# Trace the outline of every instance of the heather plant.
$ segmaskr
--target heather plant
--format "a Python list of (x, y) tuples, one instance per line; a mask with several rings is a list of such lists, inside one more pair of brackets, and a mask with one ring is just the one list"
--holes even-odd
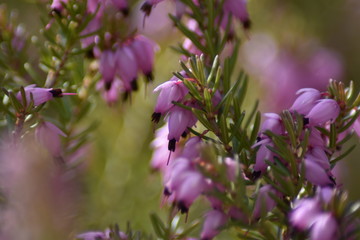
[[(55, 0), (38, 6), (43, 10), (41, 36), (31, 35), (8, 12), (3, 4), (0, 10), (0, 79), (3, 92), (0, 103), (2, 141), (0, 182), (3, 199), (2, 220), (1, 239), (83, 239), (87, 240), (112, 239), (213, 239), (223, 232), (229, 232), (232, 239), (359, 239), (359, 203), (350, 201), (347, 192), (339, 182), (333, 170), (338, 162), (346, 158), (357, 145), (349, 147), (346, 143), (359, 131), (360, 99), (353, 82), (348, 85), (330, 78), (326, 91), (309, 87), (298, 89), (290, 108), (274, 113), (261, 113), (258, 109), (259, 102), (255, 101), (250, 109), (245, 107), (245, 98), (248, 91), (249, 77), (238, 63), (239, 48), (243, 41), (251, 41), (251, 18), (245, 0), (174, 0), (175, 12), (168, 13), (173, 25), (185, 39), (171, 48), (179, 54), (179, 64), (168, 80), (155, 87), (153, 92), (157, 97), (153, 113), (147, 120), (153, 122), (155, 139), (151, 143), (153, 153), (150, 166), (161, 175), (163, 190), (160, 211), (167, 211), (167, 219), (155, 212), (149, 217), (153, 230), (150, 234), (133, 230), (130, 223), (125, 227), (110, 222), (107, 229), (80, 232), (74, 224), (81, 200), (82, 179), (92, 143), (92, 136), (100, 123), (86, 121), (98, 101), (105, 101), (110, 109), (126, 105), (131, 109), (132, 100), (146, 96), (134, 93), (140, 86), (151, 84), (157, 78), (154, 71), (155, 55), (160, 46), (135, 27), (133, 15), (142, 15), (144, 29), (149, 24), (148, 20), (156, 7), (166, 1), (147, 0), (140, 3), (124, 0)], [(204, 214), (192, 217), (196, 202), (202, 202)], [(36, 185), (45, 189), (40, 196), (36, 196)]]

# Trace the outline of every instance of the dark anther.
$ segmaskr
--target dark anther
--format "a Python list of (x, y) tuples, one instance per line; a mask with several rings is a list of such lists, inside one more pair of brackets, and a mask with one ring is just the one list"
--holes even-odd
[(95, 56), (92, 49), (91, 49), (87, 51), (86, 52), (86, 57), (90, 59), (94, 59), (95, 57)]
[(336, 186), (336, 182), (334, 178), (331, 176), (329, 176), (329, 178), (333, 184), (330, 184), (330, 187), (335, 187)]
[(106, 91), (109, 91), (111, 89), (112, 83), (113, 82), (105, 82), (105, 83), (104, 87)]
[(51, 10), (49, 14), (51, 16), (55, 15), (54, 14), (54, 13), (58, 15), (59, 16), (61, 16), (61, 10), (56, 8), (55, 8)]
[(185, 131), (184, 131), (181, 136), (181, 137), (185, 138), (187, 136), (187, 132)]
[(176, 144), (176, 140), (174, 139), (170, 139), (172, 140), (169, 140), (168, 146), (168, 150), (174, 152), (175, 150)]
[(305, 118), (304, 116), (303, 121), (304, 126), (305, 125), (309, 124), (309, 118)]
[(129, 15), (129, 9), (128, 8), (124, 8), (122, 9), (121, 10), (121, 11), (125, 17)]
[(244, 29), (250, 29), (252, 24), (250, 19), (245, 19), (247, 20), (242, 21), (242, 26), (243, 24)]
[(154, 123), (158, 123), (159, 122), (161, 117), (161, 113), (154, 112), (152, 115), (152, 120)]
[(60, 89), (53, 89), (49, 91), (53, 96), (54, 97), (62, 97), (62, 90)]
[(132, 81), (131, 81), (130, 85), (131, 83), (131, 89), (135, 91), (139, 90), (138, 89), (137, 80), (136, 79)]
[(256, 142), (260, 142), (262, 140), (261, 137), (257, 137), (256, 140)]
[(171, 191), (166, 187), (165, 186), (163, 193), (165, 196), (170, 196), (171, 195)]
[(253, 171), (252, 176), (253, 180), (255, 180), (259, 178), (261, 174), (261, 171)]
[(186, 207), (183, 201), (179, 201), (181, 202), (178, 202), (177, 206), (180, 211), (182, 214), (187, 213), (189, 209)]
[(151, 12), (152, 8), (152, 5), (146, 2), (141, 6), (141, 10), (146, 14), (144, 15), (149, 16)]
[(152, 82), (153, 80), (153, 73), (151, 72), (149, 73), (147, 73), (145, 74), (147, 82)]

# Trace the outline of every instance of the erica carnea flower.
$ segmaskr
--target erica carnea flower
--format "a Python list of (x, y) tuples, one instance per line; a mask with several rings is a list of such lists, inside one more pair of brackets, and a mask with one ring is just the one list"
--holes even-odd
[(160, 91), (154, 111), (153, 115), (152, 116), (152, 120), (157, 123), (160, 119), (161, 115), (165, 114), (173, 107), (174, 107), (173, 101), (177, 102), (182, 100), (188, 92), (188, 90), (182, 81), (174, 76), (168, 81), (160, 85), (154, 89), (154, 93)]
[(185, 133), (186, 135), (187, 128), (193, 127), (196, 123), (197, 122), (197, 118), (195, 116), (191, 111), (184, 108), (178, 106), (174, 106), (170, 111), (168, 119), (168, 125), (169, 133), (168, 137), (169, 143), (169, 147), (168, 147), (170, 151), (175, 151), (175, 142), (179, 141), (180, 137)]
[(119, 75), (124, 84), (125, 89), (128, 91), (137, 90), (137, 73), (138, 67), (135, 56), (130, 47), (124, 45), (116, 50), (116, 56), (117, 72)]
[[(174, 152), (170, 154), (168, 148), (168, 138), (167, 140), (168, 132), (168, 127), (166, 123), (164, 126), (156, 130), (155, 134), (155, 138), (151, 143), (151, 147), (153, 148), (153, 152), (151, 160), (151, 168), (155, 170), (160, 170), (164, 172), (168, 166), (168, 164), (172, 162), (180, 153), (182, 149), (176, 146), (175, 152)], [(189, 150), (193, 151), (195, 148), (191, 147)]]
[(339, 239), (339, 225), (337, 220), (334, 214), (325, 207), (331, 200), (333, 196), (333, 189), (329, 188), (318, 188), (318, 189), (315, 197), (301, 199), (296, 202), (293, 209), (289, 215), (289, 220), (292, 226), (298, 231), (310, 231), (309, 235), (311, 240), (320, 240), (324, 239), (333, 240)]
[(153, 71), (154, 58), (155, 52), (158, 48), (158, 47), (155, 42), (144, 36), (140, 35), (137, 35), (133, 40), (130, 46), (132, 50), (136, 60), (139, 70), (147, 77), (148, 81), (152, 81), (153, 79), (152, 73)]
[[(56, 97), (61, 97), (65, 95), (77, 95), (74, 93), (63, 93), (61, 89), (45, 88), (34, 87), (36, 86), (34, 85), (29, 85), (24, 88), (25, 93), (27, 102), (29, 104), (31, 100), (31, 95), (32, 97), (34, 102), (34, 106), (37, 106), (51, 100)], [(20, 102), (22, 98), (22, 97), (20, 92), (18, 92), (17, 94), (17, 98)]]
[(176, 204), (179, 209), (182, 213), (188, 212), (188, 210), (197, 197), (199, 197), (201, 193), (205, 191), (207, 184), (204, 177), (195, 169), (193, 163), (188, 159), (182, 157), (174, 159), (167, 169), (164, 178), (164, 182), (165, 188), (164, 192), (166, 196), (171, 196), (173, 200)]
[(312, 240), (320, 240), (324, 239), (331, 240), (337, 240), (338, 238), (338, 225), (335, 218), (334, 217), (331, 213), (323, 213), (321, 214), (320, 214), (316, 217), (311, 229), (310, 238)]
[(228, 14), (231, 14), (236, 18), (240, 20), (244, 27), (245, 28), (249, 28), (250, 26), (250, 20), (249, 15), (247, 9), (247, 0), (225, 0), (224, 3), (223, 7), (224, 9), (224, 13), (225, 13), (223, 18), (226, 19), (228, 18)]
[(113, 82), (117, 71), (116, 58), (115, 52), (109, 49), (110, 50), (104, 50), (101, 54), (99, 64), (99, 70), (102, 76), (102, 81), (104, 81), (105, 86), (104, 86), (107, 91), (111, 88), (112, 81)]
[(261, 127), (261, 132), (265, 132), (267, 130), (279, 135), (283, 133), (284, 131), (284, 127), (282, 123), (281, 118), (278, 114), (274, 113), (266, 113), (263, 115), (267, 118), (263, 123)]
[(322, 186), (334, 185), (334, 181), (329, 175), (325, 169), (318, 163), (313, 160), (314, 159), (305, 158), (304, 162), (305, 166), (305, 176), (308, 181), (315, 185)]
[(289, 219), (292, 225), (299, 230), (303, 231), (310, 228), (314, 222), (315, 221), (315, 217), (321, 212), (321, 206), (318, 200), (316, 199), (312, 199), (306, 198), (300, 200), (295, 204), (294, 208), (290, 214)]
[(338, 104), (335, 100), (331, 99), (322, 99), (317, 102), (317, 103), (310, 111), (306, 116), (309, 120), (310, 125), (320, 125), (330, 121), (335, 121), (335, 120), (338, 116), (340, 112), (340, 108)]
[(273, 187), (269, 185), (264, 185), (266, 186), (263, 186), (259, 189), (254, 207), (253, 214), (253, 218), (256, 219), (262, 216), (267, 214), (270, 211), (276, 206), (276, 202), (275, 201), (270, 195), (271, 194), (275, 195), (279, 195)]
[(68, 2), (68, 0), (53, 0), (52, 5), (51, 3), (51, 8), (52, 10), (57, 12), (60, 13), (63, 9), (63, 4), (67, 4)]
[(50, 152), (52, 156), (57, 157), (61, 156), (61, 140), (60, 136), (66, 137), (65, 133), (58, 128), (57, 126), (50, 122), (45, 121), (39, 124), (35, 131), (36, 139)]
[(290, 109), (291, 110), (298, 112), (300, 114), (307, 115), (310, 111), (316, 104), (317, 101), (321, 99), (321, 94), (317, 89), (309, 88), (306, 88), (298, 90), (296, 94), (299, 95), (295, 101)]
[(268, 165), (266, 162), (267, 161), (273, 162), (273, 152), (266, 146), (273, 146), (273, 144), (271, 140), (267, 138), (264, 139), (257, 143), (252, 147), (255, 147), (260, 146), (260, 147), (256, 155), (256, 161), (254, 167), (254, 171), (259, 172), (263, 172), (267, 169)]
[(123, 232), (119, 231), (119, 232), (110, 231), (112, 230), (108, 229), (103, 232), (99, 231), (91, 231), (80, 234), (76, 236), (78, 239), (87, 240), (108, 240), (113, 239), (126, 240), (128, 239), (127, 235)]
[(204, 223), (201, 234), (201, 240), (210, 240), (214, 238), (215, 236), (219, 234), (220, 230), (221, 227), (226, 224), (227, 220), (227, 219), (226, 215), (222, 212), (218, 210), (210, 210), (206, 215)]

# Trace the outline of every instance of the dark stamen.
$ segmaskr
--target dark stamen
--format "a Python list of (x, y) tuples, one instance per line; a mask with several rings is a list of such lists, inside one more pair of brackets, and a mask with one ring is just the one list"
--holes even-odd
[(170, 139), (172, 140), (169, 140), (168, 146), (168, 150), (174, 152), (175, 150), (176, 144), (176, 140), (174, 139)]
[(188, 206), (187, 208), (185, 204), (183, 201), (179, 201), (177, 205), (178, 208), (182, 214), (187, 213), (189, 209), (188, 210)]
[(144, 15), (149, 16), (151, 12), (152, 8), (152, 5), (146, 2), (141, 6), (141, 10), (146, 14)]
[(60, 89), (53, 89), (48, 92), (52, 93), (53, 97), (62, 97), (62, 90)]
[(154, 123), (158, 123), (159, 122), (161, 117), (161, 113), (154, 112), (152, 115), (152, 120)]
[(131, 81), (130, 85), (131, 85), (132, 90), (137, 91), (138, 89), (137, 80), (136, 79), (132, 81)]

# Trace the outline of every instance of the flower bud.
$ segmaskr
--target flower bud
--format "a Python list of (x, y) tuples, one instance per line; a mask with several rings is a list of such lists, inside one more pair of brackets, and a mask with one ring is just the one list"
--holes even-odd
[(325, 123), (329, 121), (333, 122), (337, 118), (340, 113), (340, 108), (336, 101), (332, 99), (323, 99), (318, 101), (316, 105), (312, 108), (306, 117), (309, 118), (309, 123), (311, 126), (324, 124)]
[(218, 210), (210, 210), (206, 215), (204, 223), (201, 234), (201, 240), (210, 240), (220, 233), (220, 229), (226, 222), (226, 215), (222, 212)]
[(300, 114), (307, 115), (310, 111), (316, 104), (317, 101), (321, 99), (321, 94), (317, 89), (311, 88), (305, 88), (298, 90), (296, 94), (299, 95), (291, 107), (290, 110), (295, 111)]

